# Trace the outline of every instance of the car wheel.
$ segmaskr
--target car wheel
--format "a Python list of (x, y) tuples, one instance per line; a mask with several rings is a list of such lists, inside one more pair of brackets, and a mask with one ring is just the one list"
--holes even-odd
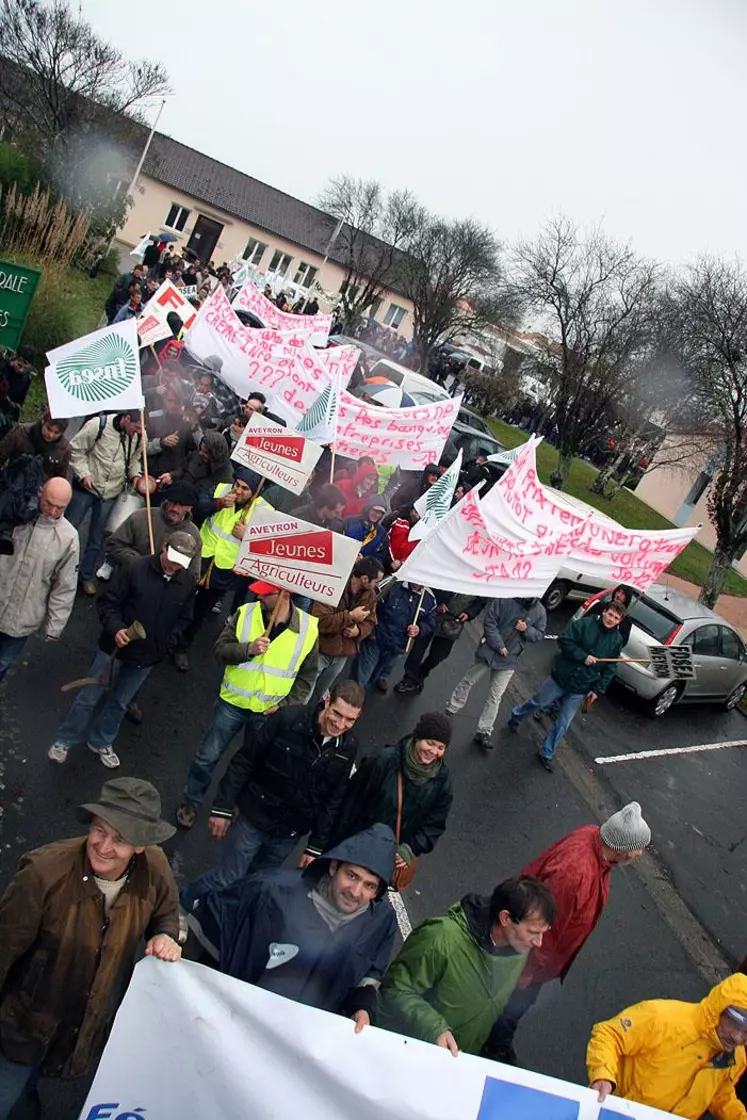
[(570, 586), (566, 581), (559, 580), (552, 583), (542, 598), (542, 602), (545, 608), (548, 613), (555, 611), (560, 607), (567, 597), (569, 592)]
[(650, 718), (659, 718), (665, 714), (672, 707), (679, 697), (681, 692), (681, 686), (673, 683), (669, 685), (660, 693), (650, 701), (647, 707), (647, 713)]
[(743, 682), (734, 689), (724, 703), (725, 710), (730, 711), (737, 707), (747, 691), (747, 682)]

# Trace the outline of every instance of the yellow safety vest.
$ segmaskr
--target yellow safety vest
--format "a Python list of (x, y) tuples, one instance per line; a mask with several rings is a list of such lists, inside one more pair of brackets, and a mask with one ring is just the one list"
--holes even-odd
[[(243, 508), (227, 507), (218, 510), (205, 521), (200, 530), (202, 545), (202, 558), (213, 559), (215, 567), (225, 570), (232, 569), (236, 561), (241, 541), (232, 534), (233, 527), (242, 520), (248, 523), (258, 503), (269, 505), (262, 498), (258, 498)], [(231, 484), (224, 483), (217, 485), (212, 496), (217, 499), (231, 491)]]
[[(261, 712), (276, 705), (290, 693), (300, 666), (315, 644), (318, 634), (318, 619), (300, 610), (300, 625), (298, 634), (288, 627), (277, 637), (272, 640), (266, 652), (243, 663), (226, 667), (220, 693), (221, 699), (238, 708)], [(263, 634), (265, 629), (260, 602), (244, 604), (239, 610), (236, 625), (236, 639), (242, 643), (250, 643)]]

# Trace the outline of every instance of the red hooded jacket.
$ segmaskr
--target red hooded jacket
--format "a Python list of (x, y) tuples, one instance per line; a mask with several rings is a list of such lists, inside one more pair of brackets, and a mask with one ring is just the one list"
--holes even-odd
[[(347, 500), (342, 515), (346, 517), (355, 516), (360, 516), (367, 501), (376, 494), (378, 486), (378, 473), (375, 465), (365, 464), (357, 468), (351, 479), (342, 478), (335, 483), (344, 494)], [(375, 485), (363, 494), (359, 495), (359, 486), (362, 480), (367, 477), (374, 477)]]
[(603, 860), (599, 826), (588, 825), (577, 828), (549, 848), (523, 869), (521, 874), (536, 877), (549, 887), (557, 903), (557, 917), (552, 929), (544, 935), (541, 949), (532, 949), (518, 985), (521, 989), (535, 982), (544, 983), (566, 975), (578, 953), (596, 925), (608, 900), (610, 883), (609, 876), (614, 865)]

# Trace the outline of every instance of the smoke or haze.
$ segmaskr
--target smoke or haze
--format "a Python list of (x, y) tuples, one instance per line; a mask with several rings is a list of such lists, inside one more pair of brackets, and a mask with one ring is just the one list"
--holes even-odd
[(742, 119), (747, 97), (747, 5), (741, 0), (489, 0), (381, 0), (373, 5), (327, 0), (323, 3), (182, 0), (176, 5), (150, 0), (82, 0), (83, 15), (132, 58), (148, 55), (168, 67), (175, 91), (161, 118), (161, 131), (295, 195), (314, 202), (328, 177), (344, 172), (382, 180), (389, 187), (409, 187), (427, 206), (451, 216), (472, 215), (492, 225), (504, 240), (533, 232), (546, 215), (562, 210), (584, 224), (601, 219), (611, 235), (633, 240), (639, 252), (678, 263), (701, 251), (747, 256), (747, 223), (743, 222), (745, 166)]

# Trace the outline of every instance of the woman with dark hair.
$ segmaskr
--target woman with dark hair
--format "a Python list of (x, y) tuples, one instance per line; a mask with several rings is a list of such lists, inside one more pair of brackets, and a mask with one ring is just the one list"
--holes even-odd
[[(379, 822), (390, 826), (398, 842), (395, 865), (398, 870), (410, 864), (414, 858), (431, 852), (445, 829), (453, 797), (450, 771), (443, 760), (452, 735), (451, 719), (440, 711), (422, 714), (412, 734), (403, 737), (395, 746), (387, 747), (374, 756), (364, 758), (348, 783), (346, 795), (333, 831), (334, 844)], [(396, 836), (400, 775), (402, 784), (402, 804), (400, 834)]]

